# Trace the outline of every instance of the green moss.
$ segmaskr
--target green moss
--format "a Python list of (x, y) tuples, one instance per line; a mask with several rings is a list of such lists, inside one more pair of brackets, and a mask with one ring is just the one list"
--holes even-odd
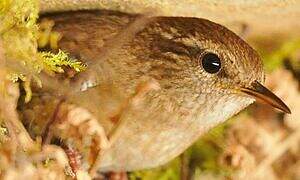
[[(38, 5), (38, 0), (0, 0), (0, 31), (1, 39), (5, 53), (6, 63), (7, 69), (9, 73), (7, 77), (14, 82), (20, 80), (25, 82), (23, 84), (27, 94), (26, 97), (26, 101), (29, 101), (31, 96), (30, 83), (32, 79), (36, 80), (40, 85), (39, 74), (42, 70), (52, 73), (63, 73), (63, 67), (67, 66), (67, 67), (73, 68), (77, 73), (82, 71), (87, 67), (74, 59), (69, 58), (67, 54), (61, 51), (56, 54), (48, 52), (38, 52), (39, 28), (37, 24), (38, 14), (39, 10)], [(56, 45), (59, 39), (58, 35), (54, 33), (50, 38), (51, 47)]]
[(282, 63), (284, 59), (289, 58), (293, 58), (293, 57), (297, 52), (300, 48), (300, 39), (293, 39), (295, 40), (288, 41), (282, 44), (280, 48), (273, 52), (268, 54), (263, 53), (263, 58), (262, 58), (264, 62), (264, 66), (267, 72), (273, 71), (274, 70), (282, 66)]
[(146, 180), (173, 180), (180, 179), (180, 160), (181, 159), (177, 158), (175, 159), (166, 165), (164, 166), (148, 170), (137, 171), (130, 173), (129, 178), (129, 179), (133, 180), (137, 180), (141, 179)]
[(47, 70), (59, 73), (63, 73), (64, 72), (63, 68), (64, 66), (69, 67), (73, 69), (77, 72), (80, 72), (85, 70), (86, 66), (82, 63), (74, 59), (68, 57), (68, 54), (63, 52), (64, 51), (58, 50), (60, 51), (56, 54), (55, 54), (48, 52), (42, 52), (40, 53), (44, 60), (44, 62), (43, 60), (45, 66), (44, 66)]
[(1, 0), (0, 5), (0, 18), (1, 24), (0, 31), (1, 35), (6, 32), (13, 30), (18, 30), (18, 29), (27, 31), (30, 33), (35, 33), (37, 29), (36, 21), (38, 17), (38, 0)]
[(5, 127), (1, 125), (0, 126), (0, 136), (8, 135), (8, 129)]
[(26, 66), (26, 70), (32, 73), (40, 72), (42, 65), (41, 61), (37, 55), (37, 48), (36, 37), (38, 29), (38, 26), (36, 25), (36, 21), (38, 17), (38, 0), (18, 0), (12, 1), (8, 0), (4, 0), (1, 13), (0, 17), (1, 23), (0, 31), (6, 58), (8, 61), (8, 67), (16, 69), (17, 66), (21, 72), (21, 66), (24, 65)]
[(226, 149), (226, 145), (224, 139), (225, 139), (225, 135), (226, 129), (235, 121), (235, 117), (223, 123), (212, 129), (206, 134), (199, 139), (194, 145), (189, 148), (187, 152), (189, 153), (190, 164), (195, 167), (195, 171), (206, 173), (206, 172), (218, 175), (218, 174), (227, 175), (231, 173), (231, 170), (225, 167), (221, 166), (219, 162), (218, 162), (220, 154)]

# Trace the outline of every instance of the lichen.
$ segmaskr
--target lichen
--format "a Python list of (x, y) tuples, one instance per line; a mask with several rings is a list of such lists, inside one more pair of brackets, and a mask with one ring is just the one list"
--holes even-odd
[(53, 26), (55, 25), (54, 21), (46, 19), (43, 19), (39, 24), (38, 44), (39, 49), (40, 48), (44, 48), (48, 46), (51, 48), (49, 49), (57, 50), (58, 48), (58, 43), (61, 38), (62, 38), (61, 34), (57, 32), (52, 30)]
[(47, 70), (59, 73), (63, 73), (64, 71), (63, 67), (69, 67), (73, 69), (77, 72), (81, 72), (81, 71), (85, 70), (86, 66), (82, 63), (71, 58), (69, 58), (68, 54), (60, 50), (59, 51), (57, 54), (54, 54), (50, 52), (43, 52), (39, 53), (43, 56), (45, 66), (44, 66)]
[[(26, 83), (22, 83), (26, 92), (26, 101), (29, 101), (31, 95), (30, 84), (31, 80), (39, 81), (38, 83), (47, 83), (45, 82), (40, 82), (39, 73), (42, 71), (49, 73), (63, 73), (66, 66), (73, 69), (77, 72), (85, 70), (86, 66), (75, 59), (69, 58), (67, 54), (60, 50), (59, 50), (57, 54), (50, 52), (38, 52), (38, 46), (41, 41), (41, 32), (37, 23), (39, 9), (38, 4), (38, 0), (4, 0), (0, 2), (0, 33), (4, 51), (5, 51), (6, 64), (8, 71), (7, 78), (14, 82), (21, 81), (27, 81)], [(57, 44), (60, 38), (59, 34), (52, 32), (49, 29), (44, 43), (50, 43), (50, 48), (57, 48)]]
[(5, 6), (0, 9), (4, 9), (1, 13), (0, 19), (2, 26), (0, 27), (0, 31), (6, 58), (8, 61), (8, 67), (16, 67), (15, 63), (20, 67), (25, 65), (26, 69), (33, 73), (38, 73), (42, 68), (42, 62), (38, 55), (37, 48), (36, 38), (38, 27), (36, 23), (38, 16), (38, 0), (18, 0), (12, 1), (8, 0), (4, 0), (3, 6)]

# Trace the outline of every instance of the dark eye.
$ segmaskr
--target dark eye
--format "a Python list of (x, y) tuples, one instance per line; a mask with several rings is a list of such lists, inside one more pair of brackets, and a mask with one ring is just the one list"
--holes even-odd
[(211, 53), (209, 53), (205, 54), (202, 58), (202, 65), (205, 71), (212, 74), (219, 72), (219, 71), (221, 68), (221, 61), (219, 57), (215, 54)]

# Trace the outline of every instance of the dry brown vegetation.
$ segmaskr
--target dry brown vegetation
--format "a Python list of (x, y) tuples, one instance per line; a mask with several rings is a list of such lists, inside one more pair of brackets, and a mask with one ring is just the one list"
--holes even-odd
[[(37, 40), (35, 36), (37, 32), (37, 27), (35, 23), (37, 11), (33, 12), (23, 7), (36, 8), (33, 0), (24, 1), (20, 0), (13, 6), (9, 0), (4, 0), (0, 11), (1, 32), (0, 47), (0, 141), (0, 179), (19, 179), (23, 178), (38, 179), (63, 179), (75, 177), (74, 170), (78, 179), (87, 179), (101, 175), (96, 173), (99, 151), (109, 147), (109, 143), (101, 126), (94, 115), (84, 108), (65, 102), (70, 96), (67, 94), (52, 96), (45, 94), (41, 96), (32, 96), (32, 92), (38, 92), (38, 86), (40, 82), (45, 86), (51, 83), (50, 90), (59, 86), (39, 74), (43, 69), (51, 74), (60, 73), (53, 69), (51, 58), (61, 58), (50, 55), (50, 59), (46, 60), (48, 69), (43, 68), (44, 58), (37, 50)], [(165, 166), (155, 169), (129, 173), (129, 179), (176, 179), (183, 178), (206, 179), (300, 179), (300, 42), (293, 40), (286, 42), (282, 42), (280, 46), (274, 48), (268, 52), (263, 54), (268, 73), (266, 85), (290, 106), (292, 114), (286, 115), (278, 112), (265, 105), (257, 103), (227, 122), (214, 129), (197, 142), (181, 156)], [(30, 65), (37, 63), (41, 66), (37, 70), (29, 66), (24, 66), (21, 62), (26, 62)], [(74, 68), (82, 67), (75, 63), (66, 65)], [(87, 96), (74, 98), (78, 101), (84, 101)], [(268, 48), (257, 46), (262, 52)], [(66, 67), (65, 60), (60, 67)], [(32, 18), (24, 20), (28, 15)], [(24, 6), (23, 2), (30, 3)], [(16, 16), (9, 17), (12, 13)]]

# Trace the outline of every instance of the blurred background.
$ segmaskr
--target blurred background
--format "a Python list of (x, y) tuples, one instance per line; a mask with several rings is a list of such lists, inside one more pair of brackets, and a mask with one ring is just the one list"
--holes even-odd
[[(279, 179), (300, 180), (300, 19), (300, 0), (251, 0), (184, 0), (101, 0), (95, 8), (107, 9), (133, 13), (145, 13), (157, 15), (201, 17), (222, 24), (236, 33), (254, 47), (262, 57), (267, 75), (266, 80), (266, 86), (288, 104), (293, 114), (288, 115), (283, 114), (263, 104), (255, 103), (231, 119), (208, 132), (183, 154), (166, 165), (159, 168), (129, 173), (129, 178), (134, 180), (143, 179), (147, 180), (198, 179), (262, 179), (275, 180)], [(38, 12), (38, 1), (32, 0), (15, 0), (13, 5), (11, 0), (0, 0), (0, 27), (1, 39), (11, 52), (13, 58), (25, 59), (29, 63), (34, 64), (33, 57), (37, 57), (37, 49), (35, 33), (37, 32), (36, 20)], [(0, 120), (0, 144), (7, 145), (6, 137), (8, 133)], [(1, 157), (12, 152), (8, 147), (0, 146)], [(0, 170), (5, 169), (9, 161), (0, 158)], [(74, 7), (70, 0), (64, 0), (70, 10)], [(41, 11), (46, 12), (42, 3), (47, 1), (41, 1)], [(3, 58), (1, 52), (2, 47), (0, 42), (0, 59)], [(97, 0), (87, 0), (87, 7), (90, 2)], [(52, 12), (51, 7), (47, 7), (47, 11)], [(19, 75), (16, 79), (23, 79)], [(25, 50), (24, 44), (28, 45)]]

